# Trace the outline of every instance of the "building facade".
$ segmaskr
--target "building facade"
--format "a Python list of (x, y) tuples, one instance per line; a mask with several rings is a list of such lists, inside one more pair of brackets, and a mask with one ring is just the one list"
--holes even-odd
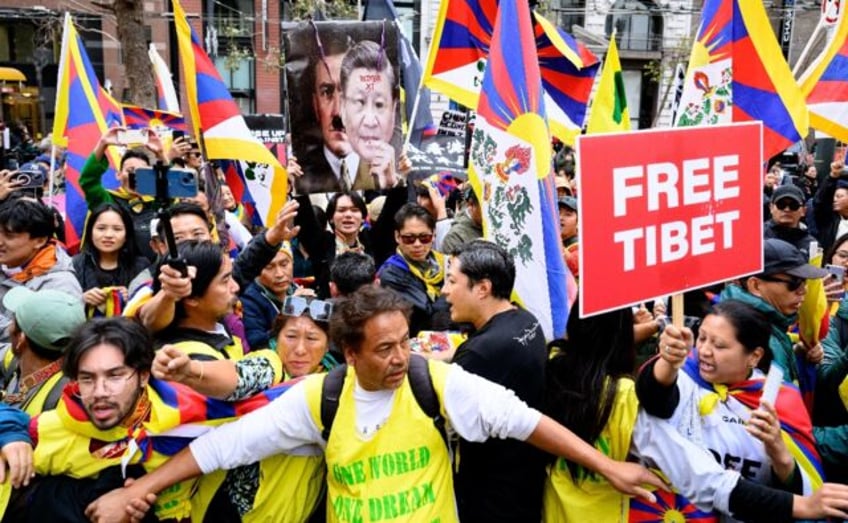
[[(601, 57), (606, 50), (608, 40), (615, 31), (619, 47), (633, 128), (671, 125), (674, 101), (673, 82), (678, 66), (685, 69), (694, 34), (697, 30), (703, 0), (551, 0), (544, 5), (548, 18), (576, 36)], [(193, 26), (244, 113), (281, 113), (284, 104), (280, 30), (282, 21), (299, 14), (294, 3), (278, 0), (183, 0), (182, 4)], [(49, 129), (53, 110), (63, 11), (71, 10), (100, 81), (110, 87), (115, 98), (125, 99), (126, 90), (120, 44), (117, 40), (114, 18), (85, 0), (39, 0), (40, 5), (21, 7), (20, 0), (0, 0), (0, 67), (11, 66), (21, 70), (27, 77), (29, 85), (39, 87), (43, 110), (39, 130)], [(796, 60), (818, 20), (820, 0), (765, 0), (777, 35), (782, 33), (781, 20), (791, 12), (795, 27), (788, 35), (790, 64)], [(169, 65), (179, 89), (181, 75), (172, 20), (171, 0), (139, 0), (143, 6), (146, 35)], [(439, 9), (439, 0), (396, 0), (395, 5), (399, 13), (401, 27), (425, 63)], [(443, 95), (433, 92), (431, 106), (436, 122), (450, 101)], [(354, 14), (356, 2), (348, 0)]]

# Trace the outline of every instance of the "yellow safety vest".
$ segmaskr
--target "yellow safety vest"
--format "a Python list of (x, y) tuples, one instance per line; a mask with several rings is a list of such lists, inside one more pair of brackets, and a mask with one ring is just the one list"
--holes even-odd
[[(612, 487), (604, 477), (596, 473), (581, 469), (578, 483), (573, 481), (565, 459), (559, 457), (550, 468), (544, 491), (543, 506), (543, 521), (547, 523), (582, 523), (588, 521), (621, 522), (627, 521), (629, 509), (629, 498)], [(629, 378), (620, 378), (618, 382), (617, 392), (608, 421), (594, 445), (596, 449), (616, 461), (624, 461), (629, 451), (632, 434), (638, 411), (638, 403), (633, 380)]]
[[(273, 522), (282, 523), (304, 523), (312, 513), (320, 495), (324, 482), (324, 456), (298, 456), (278, 454), (259, 461), (259, 485), (252, 508), (242, 518), (243, 523)], [(198, 489), (192, 499), (191, 521), (204, 521), (207, 508), (226, 477), (226, 471), (217, 471), (200, 478)]]
[[(327, 521), (359, 523), (389, 521), (450, 523), (458, 521), (455, 506), (452, 476), (447, 448), (433, 421), (422, 411), (414, 397), (407, 378), (394, 395), (391, 414), (382, 427), (370, 437), (361, 436), (355, 428), (354, 369), (349, 367), (338, 403), (338, 409), (325, 451), (328, 490)], [(316, 426), (323, 430), (320, 418), (321, 391), (324, 375), (306, 380), (306, 397)], [(429, 366), (434, 388), (442, 406), (445, 381), (449, 366), (441, 362), (429, 361)]]

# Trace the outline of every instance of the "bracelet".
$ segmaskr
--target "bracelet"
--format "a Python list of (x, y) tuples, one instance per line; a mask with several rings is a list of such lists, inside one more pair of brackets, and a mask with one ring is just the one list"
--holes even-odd
[(197, 362), (200, 366), (199, 376), (197, 377), (197, 381), (200, 382), (202, 382), (204, 375), (204, 366), (201, 361), (197, 361)]

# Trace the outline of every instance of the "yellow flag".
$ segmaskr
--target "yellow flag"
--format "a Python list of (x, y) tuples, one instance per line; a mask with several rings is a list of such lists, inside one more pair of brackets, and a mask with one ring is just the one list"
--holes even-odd
[(630, 130), (630, 117), (627, 105), (625, 90), (620, 61), (614, 34), (610, 40), (609, 48), (604, 59), (602, 74), (593, 101), (587, 126), (587, 134), (617, 132)]

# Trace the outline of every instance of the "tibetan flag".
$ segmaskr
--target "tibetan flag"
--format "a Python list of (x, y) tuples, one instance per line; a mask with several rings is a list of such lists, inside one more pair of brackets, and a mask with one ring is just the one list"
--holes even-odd
[(710, 523), (717, 523), (721, 520), (716, 514), (699, 510), (685, 497), (680, 494), (657, 489), (653, 492), (656, 498), (656, 504), (635, 496), (630, 500), (628, 523), (660, 523), (667, 522)]
[(178, 96), (175, 90), (171, 73), (166, 64), (156, 49), (155, 44), (150, 43), (148, 54), (153, 66), (154, 77), (157, 93), (157, 105), (158, 109), (172, 113), (180, 114)]
[(763, 157), (768, 158), (784, 150), (807, 134), (809, 117), (804, 98), (783, 56), (762, 2), (737, 0), (705, 0), (701, 22), (691, 55), (676, 125), (681, 126), (708, 125), (759, 120), (763, 122)]
[(178, 130), (187, 131), (186, 123), (182, 115), (163, 111), (148, 109), (136, 106), (123, 104), (123, 113), (126, 127), (132, 129), (140, 129), (151, 128), (155, 130), (165, 128), (169, 130)]
[[(498, 7), (498, 0), (445, 0), (441, 3), (424, 77), (426, 86), (445, 94), (458, 103), (472, 108), (477, 106), (482, 76), (492, 40), (492, 31)], [(586, 116), (586, 109), (599, 65), (597, 57), (567, 33), (557, 28), (537, 13), (533, 13), (534, 54), (537, 58), (540, 68), (547, 114), (553, 134), (570, 145), (580, 132)]]
[(810, 126), (844, 142), (848, 141), (848, 16), (843, 8), (833, 37), (827, 45), (825, 49), (801, 77), (799, 81), (810, 112)]
[(177, 36), (184, 75), (188, 103), (195, 135), (199, 138), (208, 159), (233, 159), (270, 166), (271, 175), (262, 178), (263, 190), (267, 195), (269, 203), (262, 216), (264, 223), (272, 223), (287, 198), (287, 174), (285, 169), (264, 145), (253, 137), (240, 112), (211, 60), (204, 50), (201, 42), (191, 27), (178, 0), (174, 0), (173, 5)]
[(626, 95), (622, 72), (615, 36), (612, 36), (605, 59), (602, 72), (598, 87), (594, 97), (587, 126), (587, 134), (626, 131), (630, 130), (631, 126), (629, 111), (627, 106)]
[[(53, 138), (54, 144), (67, 148), (66, 178), (66, 246), (73, 252), (79, 245), (83, 231), (87, 208), (84, 196), (78, 182), (83, 165), (104, 132), (110, 127), (123, 125), (123, 113), (120, 105), (102, 88), (85, 50), (82, 40), (76, 30), (69, 14), (66, 13), (57, 86)], [(115, 188), (118, 184), (113, 168), (118, 165), (120, 158), (114, 148), (108, 148), (107, 155), (112, 168), (101, 177), (106, 188)]]
[(568, 316), (567, 271), (560, 250), (558, 216), (551, 163), (551, 140), (546, 117), (542, 86), (529, 5), (522, 2), (501, 2), (494, 28), (489, 58), (482, 82), (470, 155), (469, 177), (482, 205), (484, 237), (506, 249), (515, 258), (516, 278), (513, 297), (537, 317), (547, 338), (563, 337)]

